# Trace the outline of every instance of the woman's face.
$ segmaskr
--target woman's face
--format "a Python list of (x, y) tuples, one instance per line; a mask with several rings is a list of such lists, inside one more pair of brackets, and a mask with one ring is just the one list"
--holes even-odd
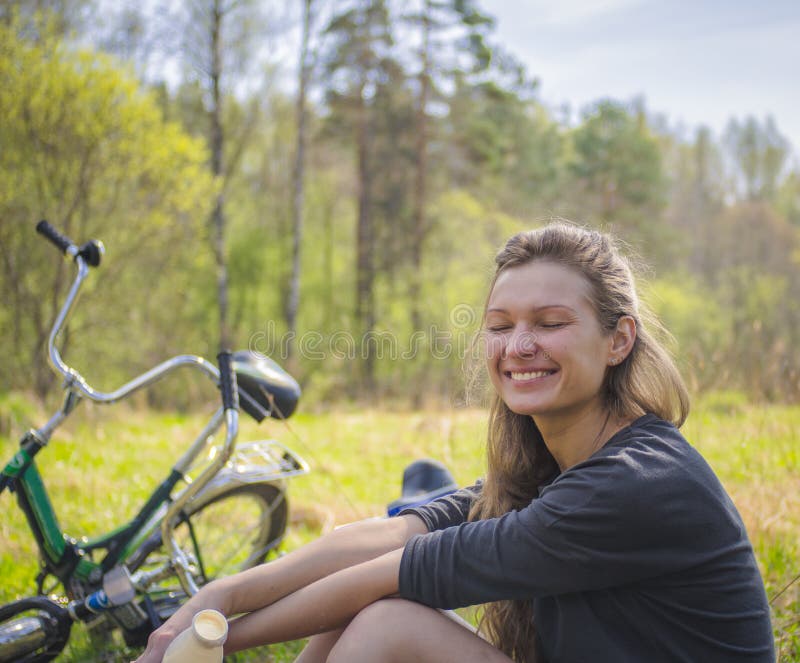
[(606, 369), (613, 354), (613, 336), (603, 332), (589, 298), (590, 286), (576, 270), (551, 261), (536, 261), (508, 269), (498, 276), (488, 302), (485, 323), (488, 369), (493, 385), (502, 399), (513, 412), (532, 416), (538, 421), (546, 418), (567, 422), (588, 409), (600, 406), (600, 391)]

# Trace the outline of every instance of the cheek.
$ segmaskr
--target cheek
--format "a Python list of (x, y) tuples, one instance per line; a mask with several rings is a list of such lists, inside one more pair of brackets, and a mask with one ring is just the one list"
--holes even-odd
[(578, 362), (581, 374), (585, 375), (588, 380), (592, 382), (602, 382), (607, 367), (605, 360), (604, 348), (600, 343), (585, 343), (577, 357)]
[(490, 381), (498, 393), (502, 388), (502, 382), (501, 375), (499, 371), (499, 364), (505, 351), (505, 344), (502, 339), (494, 337), (494, 339), (486, 338), (483, 349), (485, 360), (486, 371)]
[(539, 345), (544, 356), (553, 360), (564, 368), (570, 375), (574, 374), (587, 377), (594, 374), (603, 372), (602, 348), (596, 341), (578, 335), (566, 333), (557, 333), (542, 339)]
[(542, 335), (537, 341), (539, 355), (544, 359), (551, 360), (560, 363), (570, 356), (570, 349), (574, 344), (567, 333), (554, 333), (546, 336)]
[(483, 336), (483, 343), (484, 351), (488, 366), (491, 370), (493, 364), (504, 355), (506, 346), (506, 340), (504, 336), (497, 334), (487, 334)]

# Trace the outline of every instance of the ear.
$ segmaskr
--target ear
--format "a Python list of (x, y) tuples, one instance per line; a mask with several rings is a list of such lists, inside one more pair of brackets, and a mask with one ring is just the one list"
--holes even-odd
[(636, 338), (636, 321), (630, 316), (624, 315), (619, 318), (616, 329), (610, 336), (610, 341), (608, 363), (611, 367), (620, 363), (628, 356), (632, 348)]

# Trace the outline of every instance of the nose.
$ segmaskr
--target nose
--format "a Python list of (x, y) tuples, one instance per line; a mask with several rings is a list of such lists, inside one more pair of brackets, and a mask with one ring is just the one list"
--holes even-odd
[(514, 328), (508, 337), (506, 345), (504, 349), (504, 357), (519, 358), (524, 358), (529, 359), (535, 357), (539, 348), (537, 340), (536, 334), (529, 329), (519, 326)]

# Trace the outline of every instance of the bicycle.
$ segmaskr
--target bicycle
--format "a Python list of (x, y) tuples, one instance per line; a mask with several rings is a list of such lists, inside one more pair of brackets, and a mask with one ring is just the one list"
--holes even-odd
[[(28, 430), (20, 439), (20, 448), (0, 473), (0, 495), (6, 488), (15, 493), (41, 556), (41, 568), (36, 578), (36, 595), (0, 606), (0, 663), (38, 663), (55, 659), (68, 643), (74, 622), (86, 623), (92, 633), (107, 635), (119, 629), (128, 647), (144, 646), (149, 634), (176, 610), (180, 603), (210, 580), (257, 565), (276, 552), (283, 538), (288, 521), (287, 479), (309, 472), (307, 462), (276, 440), (260, 440), (237, 446), (239, 407), (259, 422), (269, 418), (287, 419), (294, 411), (301, 393), (298, 383), (272, 359), (248, 351), (219, 353), (219, 367), (198, 355), (181, 355), (168, 359), (111, 392), (99, 392), (63, 360), (56, 343), (90, 268), (98, 268), (105, 250), (102, 243), (93, 239), (79, 247), (44, 220), (35, 228), (77, 266), (75, 279), (53, 324), (47, 346), (52, 367), (63, 376), (64, 403), (41, 428)], [(84, 399), (103, 404), (117, 403), (184, 367), (197, 370), (219, 387), (223, 403), (131, 520), (93, 539), (70, 537), (62, 530), (34, 457), (47, 447), (53, 433)], [(224, 443), (215, 445), (213, 436), (224, 428)]]

